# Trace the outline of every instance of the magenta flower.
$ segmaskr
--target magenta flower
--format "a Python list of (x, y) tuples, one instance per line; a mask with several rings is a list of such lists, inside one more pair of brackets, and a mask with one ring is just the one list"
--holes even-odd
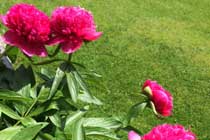
[(164, 125), (159, 125), (155, 127), (148, 133), (141, 137), (136, 133), (134, 131), (130, 131), (128, 134), (128, 140), (196, 140), (196, 135), (190, 131), (185, 129), (182, 125), (176, 125), (166, 124), (162, 124)]
[(166, 124), (162, 124), (164, 125), (160, 125), (155, 127), (148, 133), (141, 138), (144, 140), (196, 140), (196, 138), (195, 134), (194, 134), (190, 131), (189, 130), (185, 130), (185, 128), (181, 125), (176, 125)]
[(170, 116), (172, 114), (173, 104), (173, 99), (170, 93), (161, 86), (155, 81), (148, 80), (144, 83), (143, 88), (143, 92), (147, 94), (154, 105), (155, 107), (155, 111), (156, 109), (157, 113), (163, 116)]
[(61, 48), (65, 53), (69, 54), (74, 52), (80, 48), (82, 44), (83, 41), (92, 41), (97, 39), (101, 36), (102, 32), (96, 32), (96, 26), (95, 26), (92, 14), (84, 9), (79, 7), (60, 7), (56, 9), (55, 9), (53, 13), (52, 14), (51, 21), (52, 37), (49, 43), (49, 45), (53, 45), (61, 43), (60, 44)]
[(47, 55), (47, 52), (44, 46), (44, 45), (49, 38), (50, 30), (50, 22), (48, 16), (34, 7), (33, 5), (25, 4), (19, 4), (12, 6), (5, 16), (1, 16), (1, 20), (4, 25), (9, 29), (4, 35), (4, 40), (6, 43), (17, 47), (28, 56), (39, 55), (37, 56), (43, 57)]

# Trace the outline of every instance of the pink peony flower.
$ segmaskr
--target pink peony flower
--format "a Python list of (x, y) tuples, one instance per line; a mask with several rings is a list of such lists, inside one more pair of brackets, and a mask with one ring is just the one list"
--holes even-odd
[(196, 140), (196, 138), (195, 134), (194, 134), (190, 131), (189, 130), (185, 130), (185, 128), (183, 126), (179, 125), (163, 124), (164, 125), (160, 125), (155, 127), (148, 133), (141, 138), (144, 140)]
[(130, 131), (128, 134), (128, 140), (160, 140), (196, 140), (196, 135), (191, 132), (192, 131), (187, 130), (181, 125), (174, 125), (168, 124), (164, 124), (155, 127), (148, 133), (141, 137), (136, 133), (134, 131)]
[(56, 9), (55, 9), (53, 13), (52, 14), (51, 21), (52, 37), (50, 41), (49, 40), (49, 45), (54, 45), (60, 43), (61, 48), (65, 53), (69, 54), (74, 52), (80, 48), (82, 44), (83, 41), (92, 41), (97, 39), (101, 36), (102, 32), (96, 32), (96, 26), (95, 26), (92, 14), (84, 9), (79, 7), (60, 7)]
[(4, 35), (4, 41), (9, 44), (13, 46), (17, 46), (23, 52), (27, 55), (31, 57), (31, 56), (36, 55), (43, 57), (47, 55), (47, 52), (44, 46), (44, 45), (49, 38), (50, 30), (50, 22), (48, 16), (34, 7), (33, 5), (25, 4), (19, 4), (12, 6), (5, 16), (1, 16), (1, 20), (4, 25), (9, 29)]
[(173, 99), (170, 93), (161, 86), (155, 81), (148, 80), (144, 83), (143, 87), (143, 91), (148, 94), (151, 101), (152, 101), (154, 105), (157, 112), (158, 113), (163, 116), (170, 116), (172, 114), (173, 104)]
[(132, 131), (131, 130), (128, 134), (128, 140), (141, 140), (141, 138), (136, 132)]

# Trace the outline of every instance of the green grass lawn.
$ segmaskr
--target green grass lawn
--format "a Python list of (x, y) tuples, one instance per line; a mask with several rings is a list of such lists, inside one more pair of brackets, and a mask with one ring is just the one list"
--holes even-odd
[[(103, 76), (99, 82), (104, 88), (97, 88), (94, 84), (90, 85), (94, 94), (104, 102), (104, 106), (96, 108), (94, 112), (95, 116), (125, 114), (131, 105), (142, 100), (140, 93), (143, 82), (147, 79), (151, 79), (156, 80), (172, 93), (174, 100), (174, 109), (173, 116), (165, 119), (157, 120), (150, 110), (147, 110), (136, 119), (133, 123), (135, 127), (141, 129), (145, 133), (157, 124), (166, 123), (179, 123), (195, 132), (200, 140), (210, 140), (210, 9), (210, 0), (114, 0), (47, 0), (43, 1), (33, 0), (24, 0), (24, 2), (32, 3), (42, 10), (49, 14), (56, 6), (65, 5), (79, 5), (93, 12), (99, 31), (103, 31), (103, 35), (98, 41), (90, 43), (82, 48), (74, 54), (73, 60), (81, 63), (87, 66), (87, 68), (95, 71)], [(9, 7), (15, 3), (21, 2), (21, 0), (2, 0), (0, 6), (0, 14), (5, 13)], [(108, 140), (108, 138), (103, 139)]]

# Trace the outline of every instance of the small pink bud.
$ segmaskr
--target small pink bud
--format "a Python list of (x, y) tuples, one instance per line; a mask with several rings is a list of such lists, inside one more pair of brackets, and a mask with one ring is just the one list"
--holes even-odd
[(141, 140), (141, 138), (136, 132), (132, 131), (131, 130), (128, 134), (128, 140)]

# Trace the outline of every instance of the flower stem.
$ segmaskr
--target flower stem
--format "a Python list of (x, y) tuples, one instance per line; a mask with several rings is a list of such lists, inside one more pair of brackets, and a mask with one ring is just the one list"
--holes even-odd
[(66, 61), (65, 59), (54, 59), (50, 60), (43, 61), (36, 63), (31, 63), (34, 65), (44, 65), (53, 63), (53, 62)]
[(49, 57), (53, 57), (57, 55), (60, 49), (60, 45), (58, 45), (54, 52), (52, 53), (54, 54), (48, 54)]
[(34, 107), (38, 100), (38, 97), (37, 97), (32, 104), (24, 115), (23, 114), (24, 117), (28, 115), (31, 111), (33, 107)]
[(68, 57), (67, 62), (71, 63), (69, 62), (71, 62), (72, 54), (69, 54)]

